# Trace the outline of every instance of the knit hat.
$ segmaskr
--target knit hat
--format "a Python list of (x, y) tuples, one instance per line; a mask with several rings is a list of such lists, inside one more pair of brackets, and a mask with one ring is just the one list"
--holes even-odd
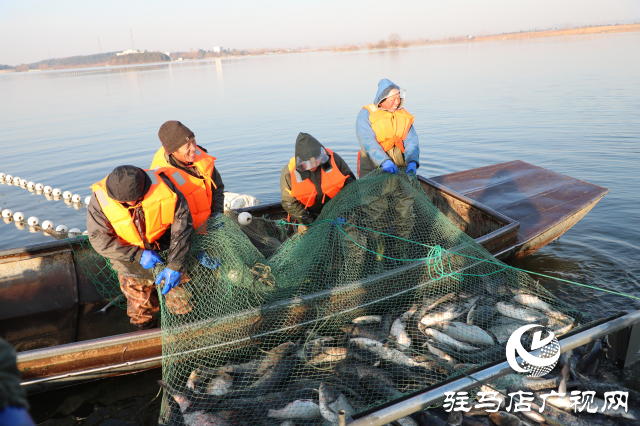
[(171, 154), (179, 149), (195, 136), (193, 132), (179, 121), (172, 120), (164, 123), (159, 130), (158, 135), (164, 149), (167, 154)]
[(121, 202), (131, 202), (136, 201), (144, 196), (150, 188), (151, 184), (151, 180), (144, 171), (134, 166), (128, 165), (116, 167), (108, 176), (106, 182), (107, 195), (114, 200)]

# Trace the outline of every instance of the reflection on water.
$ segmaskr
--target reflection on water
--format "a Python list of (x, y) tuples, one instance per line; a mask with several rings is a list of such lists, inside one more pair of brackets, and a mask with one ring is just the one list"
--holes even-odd
[[(640, 155), (640, 104), (637, 55), (628, 54), (640, 48), (640, 37), (606, 38), (548, 43), (514, 42), (422, 47), (403, 50), (289, 55), (73, 71), (0, 75), (2, 160), (0, 171), (82, 195), (82, 200), (90, 193), (89, 186), (123, 163), (147, 167), (160, 144), (156, 132), (165, 120), (181, 120), (195, 132), (198, 140), (214, 156), (228, 191), (251, 194), (266, 203), (279, 200), (279, 172), (292, 154), (296, 134), (307, 131), (341, 155), (355, 170), (358, 147), (354, 126), (359, 109), (373, 100), (379, 78), (388, 78), (407, 89), (406, 109), (416, 116), (416, 128), (421, 141), (421, 175), (432, 176), (518, 159), (611, 189), (611, 193), (557, 242), (515, 264), (519, 267), (639, 295), (640, 259), (637, 166)], [(85, 230), (84, 211), (15, 186), (1, 184), (0, 207)], [(586, 309), (612, 312), (639, 307), (627, 298), (559, 285), (555, 290), (570, 301), (584, 301)], [(1, 249), (51, 240), (48, 236), (18, 230), (14, 224), (0, 223)]]

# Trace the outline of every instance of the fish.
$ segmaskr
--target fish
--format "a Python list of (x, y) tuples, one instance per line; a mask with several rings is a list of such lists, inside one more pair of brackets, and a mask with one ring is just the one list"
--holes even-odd
[(452, 300), (456, 297), (455, 293), (449, 293), (441, 297), (438, 295), (427, 298), (425, 298), (421, 307), (419, 307), (414, 315), (419, 319), (425, 316), (427, 312), (439, 305)]
[(393, 363), (410, 367), (420, 367), (425, 365), (414, 360), (400, 351), (392, 348), (385, 347), (381, 342), (369, 339), (359, 338), (350, 339), (350, 344), (358, 348), (366, 350), (376, 355), (385, 360)]
[(481, 328), (476, 326), (454, 321), (455, 322), (446, 322), (441, 324), (441, 329), (443, 333), (457, 340), (475, 344), (489, 346), (495, 344), (493, 337)]
[(479, 325), (486, 326), (491, 320), (495, 314), (495, 306), (496, 302), (492, 299), (483, 299), (472, 307), (467, 315), (467, 324), (472, 325)]
[(347, 348), (341, 347), (328, 347), (323, 349), (320, 353), (307, 362), (308, 365), (320, 365), (330, 363), (336, 363), (342, 361), (346, 359), (348, 353)]
[(449, 426), (459, 426), (462, 424), (463, 420), (463, 416), (461, 411), (451, 411), (448, 417), (447, 416), (446, 425)]
[(443, 352), (449, 357), (451, 357), (455, 359), (451, 365), (455, 365), (459, 363), (470, 364), (483, 364), (504, 358), (505, 351), (505, 347), (500, 345), (495, 345), (483, 350), (479, 350), (471, 352), (457, 352), (450, 347), (438, 342), (431, 340), (433, 341), (428, 342), (428, 347), (429, 351), (435, 354), (432, 349), (434, 349), (438, 352)]
[(371, 339), (381, 341), (385, 341), (391, 337), (387, 334), (384, 334), (380, 332), (376, 332), (366, 328), (359, 326), (355, 324), (349, 324), (345, 327), (342, 327), (340, 330), (347, 334), (348, 337), (359, 337)]
[(371, 378), (383, 384), (394, 387), (396, 386), (396, 384), (391, 373), (385, 370), (360, 363), (354, 362), (350, 363), (346, 363), (339, 365), (334, 369), (337, 374), (354, 377), (360, 380), (367, 378)]
[(499, 426), (522, 426), (521, 420), (516, 416), (512, 414), (502, 411), (497, 412), (489, 414), (489, 419)]
[(331, 423), (336, 424), (338, 420), (338, 414), (342, 409), (345, 413), (347, 418), (356, 412), (344, 395), (339, 391), (333, 387), (322, 382), (319, 388), (319, 406), (320, 412), (323, 418)]
[(284, 408), (277, 410), (269, 409), (266, 417), (278, 419), (303, 419), (308, 420), (321, 417), (319, 405), (311, 400), (296, 400), (286, 405)]
[(456, 360), (451, 357), (451, 356), (441, 349), (437, 347), (432, 343), (428, 342), (425, 344), (430, 352), (448, 363), (449, 365), (453, 366), (457, 364)]
[(420, 426), (446, 426), (446, 422), (439, 418), (425, 411), (420, 411), (416, 413)]
[(116, 305), (126, 298), (125, 294), (120, 294), (120, 295), (113, 299), (106, 305), (101, 309), (93, 313), (96, 314), (105, 314), (107, 310), (111, 307)]
[(495, 336), (497, 340), (500, 344), (506, 343), (515, 330), (521, 327), (527, 323), (515, 320), (511, 318), (500, 316), (495, 322), (493, 326), (488, 329), (488, 332)]
[(539, 322), (544, 323), (540, 325), (546, 325), (548, 322), (548, 318), (541, 313), (527, 308), (521, 308), (509, 303), (503, 302), (498, 302), (496, 305), (496, 310), (501, 314), (508, 317), (516, 319), (520, 321), (531, 323), (535, 323)]
[(539, 310), (545, 313), (547, 317), (550, 317), (560, 321), (567, 322), (575, 322), (574, 318), (565, 315), (554, 309), (547, 303), (543, 301), (537, 296), (522, 293), (514, 296), (514, 300), (522, 305)]
[(213, 413), (202, 411), (190, 412), (192, 413), (183, 414), (185, 425), (190, 426), (230, 426), (232, 425), (219, 415)]
[(195, 400), (195, 401), (183, 393), (176, 391), (173, 387), (163, 380), (158, 380), (158, 384), (170, 394), (178, 404), (181, 412), (183, 416), (184, 424), (188, 426), (231, 426), (224, 418), (216, 414), (207, 412), (203, 410), (198, 410), (194, 407), (207, 406), (207, 400)]
[(483, 279), (487, 293), (492, 296), (503, 296), (507, 295), (510, 291), (510, 287), (509, 287), (500, 281), (499, 277), (491, 276), (484, 276)]
[(553, 331), (557, 338), (569, 332), (573, 328), (575, 321), (571, 322), (567, 324), (563, 322), (550, 318), (549, 323), (547, 327)]
[(442, 311), (429, 313), (420, 319), (420, 323), (428, 327), (437, 324), (441, 323), (445, 321), (450, 321), (455, 319), (459, 317), (464, 313), (462, 309), (458, 306), (452, 304)]
[(568, 365), (565, 365), (562, 370), (562, 378), (560, 384), (559, 384), (557, 393), (565, 395), (563, 396), (550, 396), (546, 398), (545, 403), (564, 410), (571, 410), (572, 403), (567, 395), (567, 382), (569, 375), (570, 370)]
[(384, 335), (389, 335), (390, 333), (391, 327), (394, 320), (394, 316), (390, 313), (383, 316), (381, 324), (381, 333)]
[(361, 316), (354, 319), (352, 321), (353, 324), (369, 324), (380, 323), (382, 320), (382, 316), (378, 315), (369, 315), (365, 316)]
[(396, 319), (393, 323), (390, 331), (390, 335), (395, 339), (398, 344), (406, 348), (410, 347), (412, 342), (410, 337), (406, 330), (404, 321), (401, 316), (401, 318)]
[(227, 373), (222, 373), (210, 382), (206, 389), (206, 393), (209, 395), (220, 396), (230, 393), (233, 388), (233, 377)]
[(283, 359), (277, 364), (271, 366), (269, 370), (265, 371), (261, 377), (250, 385), (242, 388), (236, 386), (231, 394), (231, 395), (243, 397), (249, 397), (262, 395), (282, 382), (291, 372), (297, 363), (298, 359), (296, 355), (293, 355)]
[(602, 350), (602, 343), (601, 339), (597, 339), (594, 343), (592, 348), (579, 362), (577, 366), (580, 373), (584, 373), (586, 369), (590, 364), (596, 360), (599, 354)]
[(362, 385), (370, 391), (375, 393), (387, 400), (392, 400), (404, 396), (404, 394), (396, 389), (395, 387), (378, 381), (374, 378), (365, 376), (361, 380)]
[(434, 328), (426, 328), (424, 331), (425, 335), (430, 336), (437, 341), (453, 348), (460, 351), (474, 351), (480, 349), (478, 348), (459, 341), (453, 338), (446, 334), (439, 331)]
[(402, 426), (419, 426), (417, 422), (411, 417), (410, 416), (405, 416), (395, 421)]

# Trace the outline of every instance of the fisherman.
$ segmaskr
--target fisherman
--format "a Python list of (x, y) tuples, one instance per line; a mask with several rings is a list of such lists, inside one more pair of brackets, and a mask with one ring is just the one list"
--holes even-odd
[(298, 228), (300, 233), (306, 232), (306, 225), (313, 223), (320, 214), (324, 206), (330, 199), (334, 198), (343, 187), (355, 180), (355, 176), (346, 163), (338, 154), (325, 147), (311, 135), (306, 133), (299, 133), (296, 140), (295, 149), (295, 155), (282, 170), (280, 181), (282, 205), (292, 219), (301, 224)]
[(195, 134), (179, 121), (166, 121), (160, 128), (158, 134), (162, 146), (156, 153), (151, 164), (150, 169), (165, 168), (165, 174), (186, 198), (192, 215), (194, 228), (198, 228), (202, 224), (213, 214), (222, 213), (224, 209), (224, 185), (215, 165), (215, 158), (207, 154), (207, 150), (196, 144)]
[[(158, 171), (146, 171), (130, 165), (116, 167), (106, 178), (92, 186), (93, 195), (87, 209), (87, 227), (91, 244), (98, 253), (109, 259), (112, 267), (117, 271), (121, 290), (127, 298), (127, 312), (133, 325), (140, 330), (155, 327), (159, 310), (159, 302), (150, 269), (163, 262), (157, 253), (168, 249), (167, 267), (158, 275), (155, 284), (160, 285), (164, 279), (163, 295), (167, 295), (180, 282), (184, 264), (189, 252), (193, 222), (186, 199), (165, 174)], [(184, 291), (180, 287), (165, 299), (171, 312), (177, 314), (189, 312), (190, 308), (184, 305)]]
[(12, 346), (0, 337), (0, 426), (34, 426), (35, 424), (27, 411), (29, 407), (24, 388), (21, 384), (20, 374), (16, 362), (16, 353)]
[(388, 79), (382, 79), (378, 84), (378, 90), (373, 103), (363, 107), (358, 115), (356, 123), (356, 132), (361, 149), (358, 154), (358, 177), (362, 178), (378, 167), (382, 167), (383, 171), (394, 174), (398, 173), (398, 167), (407, 167), (407, 173), (414, 175), (419, 165), (419, 144), (417, 134), (413, 126), (414, 116), (404, 109), (405, 90), (400, 88)]

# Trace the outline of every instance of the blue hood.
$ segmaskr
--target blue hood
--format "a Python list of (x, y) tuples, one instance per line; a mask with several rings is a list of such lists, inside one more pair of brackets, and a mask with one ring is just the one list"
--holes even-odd
[[(400, 91), (400, 88), (391, 81), (387, 79), (382, 79), (378, 84), (378, 89), (373, 103), (378, 106), (380, 102), (386, 98), (388, 94), (392, 89), (396, 89)], [(403, 98), (398, 109), (402, 108), (404, 102)]]

